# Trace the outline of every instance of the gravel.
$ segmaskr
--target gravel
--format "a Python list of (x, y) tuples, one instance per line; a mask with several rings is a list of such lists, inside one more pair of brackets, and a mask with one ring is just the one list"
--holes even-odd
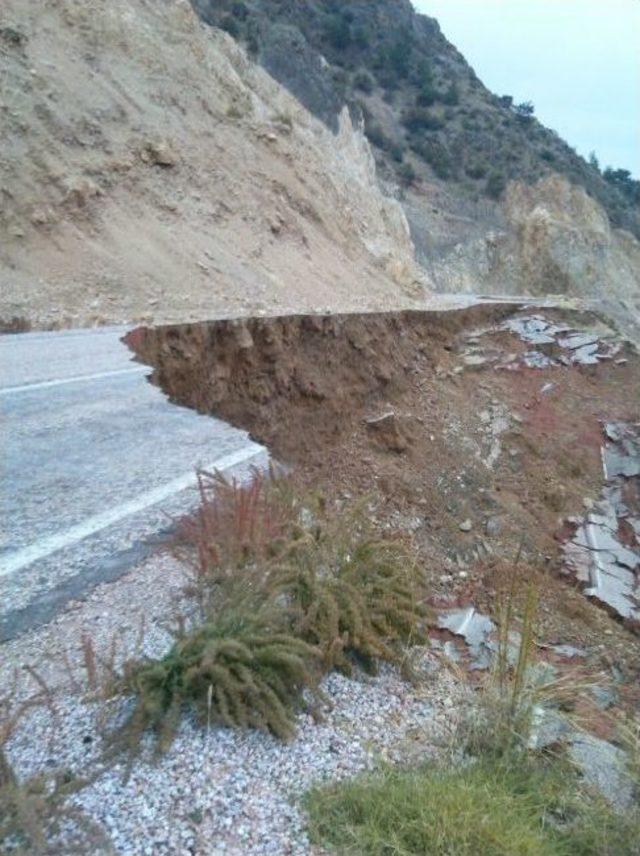
[(77, 681), (81, 633), (89, 632), (98, 651), (107, 651), (114, 637), (118, 640), (117, 661), (131, 654), (140, 638), (140, 615), (148, 617), (141, 652), (158, 656), (171, 644), (165, 621), (173, 609), (188, 610), (189, 604), (178, 599), (184, 570), (169, 556), (157, 556), (115, 583), (102, 587), (48, 626), (3, 646), (2, 679), (12, 664), (33, 663), (51, 688), (56, 716), (44, 707), (28, 712), (7, 748), (18, 775), (25, 777), (38, 772), (68, 770), (90, 782), (71, 798), (107, 835), (115, 852), (125, 854), (311, 854), (300, 797), (313, 783), (343, 780), (384, 761), (411, 761), (435, 758), (450, 742), (465, 689), (428, 649), (414, 649), (414, 657), (425, 679), (415, 686), (404, 681), (395, 668), (384, 665), (376, 678), (360, 674), (354, 680), (333, 673), (322, 684), (328, 701), (320, 723), (305, 715), (299, 716), (297, 737), (288, 744), (256, 731), (240, 733), (221, 728), (204, 729), (185, 719), (171, 748), (159, 759), (154, 756), (152, 739), (145, 737), (136, 759), (121, 754), (107, 763), (102, 759), (104, 721), (126, 710), (127, 701), (99, 702), (89, 700), (80, 687), (71, 688), (68, 661)]

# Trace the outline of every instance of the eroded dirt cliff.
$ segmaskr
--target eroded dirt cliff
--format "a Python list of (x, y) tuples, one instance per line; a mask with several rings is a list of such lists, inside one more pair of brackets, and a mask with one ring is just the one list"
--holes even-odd
[(582, 556), (580, 570), (566, 564), (565, 546), (584, 523), (581, 516), (600, 505), (607, 475), (602, 466), (611, 423), (627, 425), (633, 434), (640, 424), (640, 362), (634, 349), (600, 319), (588, 313), (503, 305), (481, 305), (455, 312), (415, 312), (283, 317), (135, 330), (126, 339), (140, 359), (154, 367), (153, 378), (174, 401), (222, 417), (266, 443), (279, 460), (296, 465), (297, 477), (333, 496), (368, 496), (372, 512), (383, 525), (412, 532), (421, 546), (437, 591), (454, 601), (480, 603), (490, 597), (496, 562), (512, 563), (520, 555), (524, 573), (537, 581), (550, 599), (548, 620), (567, 638), (562, 623), (563, 604), (553, 603), (559, 592), (570, 590), (561, 577), (589, 591), (590, 597), (609, 608), (612, 600), (623, 607), (616, 617), (635, 627), (640, 623), (640, 530), (640, 475), (629, 471), (622, 505), (610, 511), (618, 546), (612, 547), (613, 530), (602, 534), (609, 546), (577, 547), (610, 556), (611, 591), (598, 567)]

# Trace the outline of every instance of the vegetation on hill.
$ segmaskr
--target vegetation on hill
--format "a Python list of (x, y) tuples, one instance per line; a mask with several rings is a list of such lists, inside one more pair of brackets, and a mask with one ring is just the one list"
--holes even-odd
[(640, 234), (640, 184), (625, 170), (608, 167), (602, 171), (595, 156), (585, 161), (553, 131), (538, 122), (531, 102), (515, 103), (510, 95), (498, 96), (488, 91), (459, 52), (446, 40), (435, 20), (415, 12), (409, 0), (245, 0), (191, 0), (205, 22), (222, 28), (244, 43), (251, 54), (314, 113), (334, 128), (342, 106), (348, 103), (353, 115), (364, 118), (367, 136), (375, 148), (380, 167), (407, 185), (421, 178), (455, 183), (459, 192), (498, 199), (511, 178), (532, 182), (554, 171), (585, 188), (606, 209), (613, 224)]

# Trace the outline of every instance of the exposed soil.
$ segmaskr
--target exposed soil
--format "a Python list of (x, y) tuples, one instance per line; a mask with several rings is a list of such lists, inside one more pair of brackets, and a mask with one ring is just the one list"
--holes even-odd
[[(631, 678), (639, 674), (640, 644), (634, 634), (592, 603), (562, 577), (561, 544), (569, 533), (568, 517), (581, 514), (603, 484), (601, 453), (604, 420), (640, 420), (640, 361), (629, 345), (622, 345), (615, 356), (593, 365), (556, 365), (542, 369), (513, 365), (532, 346), (502, 327), (504, 320), (521, 310), (513, 306), (487, 305), (449, 313), (411, 312), (337, 316), (295, 316), (135, 330), (126, 340), (141, 360), (155, 367), (153, 378), (174, 401), (222, 417), (267, 445), (278, 459), (295, 465), (296, 477), (338, 499), (368, 494), (371, 514), (384, 526), (412, 532), (424, 558), (436, 606), (473, 603), (490, 612), (495, 604), (496, 580), (514, 574), (539, 583), (544, 641), (587, 645), (595, 652), (593, 666), (615, 665)], [(544, 310), (545, 317), (580, 331), (594, 325), (598, 319), (558, 310)], [(479, 342), (494, 356), (488, 361), (470, 365), (467, 354)]]

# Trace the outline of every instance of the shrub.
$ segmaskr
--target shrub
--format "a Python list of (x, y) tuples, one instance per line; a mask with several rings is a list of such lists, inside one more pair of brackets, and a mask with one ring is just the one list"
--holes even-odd
[(502, 196), (506, 187), (506, 180), (502, 172), (494, 171), (490, 175), (485, 186), (485, 193), (491, 198), (497, 200)]
[(292, 612), (292, 625), (301, 637), (322, 650), (326, 668), (336, 668), (350, 675), (354, 660), (371, 671), (375, 671), (377, 658), (402, 664), (401, 642), (424, 642), (426, 612), (419, 602), (419, 580), (415, 565), (403, 543), (377, 541), (335, 520), (327, 520), (312, 534), (307, 535), (291, 552), (282, 570), (279, 588), (287, 596)]
[(423, 56), (416, 64), (411, 76), (412, 82), (420, 88), (429, 87), (433, 87), (434, 78), (433, 75), (433, 71), (430, 62)]
[(400, 82), (408, 77), (411, 67), (411, 35), (408, 31), (397, 36), (393, 42), (384, 44), (378, 50), (373, 60), (373, 66), (376, 70), (378, 79), (381, 84), (389, 88), (397, 88)]
[(403, 125), (411, 132), (415, 133), (423, 130), (434, 131), (443, 127), (443, 123), (441, 119), (427, 110), (419, 108), (414, 108), (405, 112), (402, 118)]
[(337, 51), (343, 51), (348, 47), (351, 41), (351, 31), (349, 22), (342, 14), (332, 14), (327, 19), (325, 23), (325, 36), (331, 46)]
[(294, 535), (293, 523), (298, 512), (296, 501), (285, 479), (279, 479), (273, 470), (268, 476), (255, 469), (250, 480), (246, 485), (233, 480), (229, 482), (221, 474), (199, 471), (198, 478), (200, 505), (195, 514), (184, 519), (181, 524), (180, 541), (175, 550), (192, 570), (194, 589), (207, 616), (210, 609), (221, 596), (231, 599), (246, 590), (266, 587), (267, 581), (260, 576), (266, 572), (269, 560), (278, 554)]
[(287, 630), (323, 651), (327, 668), (339, 664), (344, 670), (352, 653), (372, 666), (373, 657), (399, 661), (396, 642), (424, 638), (425, 609), (419, 604), (421, 579), (409, 544), (401, 539), (375, 538), (361, 503), (340, 512), (330, 510), (324, 503), (309, 496), (303, 502), (295, 496), (287, 479), (255, 474), (252, 483), (242, 486), (219, 479), (209, 483), (212, 495), (205, 494), (201, 509), (187, 533), (197, 548), (196, 572), (209, 596), (206, 615), (215, 617), (249, 598), (248, 612), (256, 599), (280, 612)]
[(285, 739), (293, 733), (295, 713), (302, 707), (304, 690), (314, 695), (322, 671), (335, 667), (350, 673), (354, 659), (373, 671), (379, 658), (403, 664), (400, 642), (425, 641), (425, 609), (419, 603), (419, 575), (408, 544), (397, 539), (374, 539), (361, 505), (335, 513), (314, 497), (297, 498), (288, 479), (256, 472), (249, 484), (228, 483), (220, 476), (200, 473), (201, 508), (183, 527), (183, 538), (177, 552), (192, 563), (203, 623), (179, 637), (163, 659), (128, 662), (117, 690), (136, 696), (133, 714), (120, 734), (135, 747), (142, 731), (150, 727), (158, 734), (160, 750), (170, 744), (184, 708), (192, 710), (201, 721), (242, 728), (264, 728)]
[(219, 25), (221, 29), (225, 31), (234, 38), (238, 38), (240, 34), (240, 26), (235, 18), (231, 15), (226, 15), (221, 20)]
[(352, 43), (361, 49), (365, 49), (369, 47), (371, 40), (371, 32), (366, 26), (358, 25), (352, 28)]
[(398, 174), (403, 183), (408, 186), (412, 184), (415, 180), (417, 176), (414, 167), (409, 163), (405, 161), (398, 169)]
[(302, 706), (302, 690), (315, 691), (318, 679), (317, 652), (309, 645), (283, 630), (279, 623), (260, 611), (256, 614), (229, 609), (178, 640), (163, 659), (129, 663), (121, 689), (136, 696), (135, 708), (126, 727), (130, 740), (151, 727), (159, 737), (159, 748), (166, 748), (174, 738), (184, 707), (191, 709), (203, 723), (266, 730), (286, 740), (294, 734), (294, 715)]
[(367, 122), (365, 128), (366, 136), (373, 145), (389, 153), (396, 159), (402, 160), (403, 151), (402, 146), (385, 135), (380, 126), (375, 123)]
[(446, 105), (454, 106), (459, 104), (460, 99), (459, 90), (456, 84), (452, 83), (441, 97), (441, 101)]
[(232, 14), (237, 18), (244, 21), (248, 16), (249, 10), (245, 2), (240, 1), (238, 2), (234, 2), (232, 6)]
[(604, 179), (610, 184), (616, 187), (632, 199), (636, 201), (640, 200), (640, 181), (634, 180), (631, 175), (630, 171), (625, 169), (614, 169), (608, 166), (603, 172)]
[(465, 169), (466, 174), (470, 177), (477, 180), (481, 179), (485, 177), (487, 173), (487, 168), (485, 164), (475, 162), (475, 163), (467, 165)]
[(535, 111), (534, 105), (530, 102), (524, 102), (512, 107), (513, 111), (518, 119), (522, 122), (527, 123), (531, 121)]
[(353, 82), (354, 87), (367, 94), (370, 94), (373, 90), (376, 82), (370, 73), (364, 70), (360, 70), (354, 75)]
[(393, 160), (397, 163), (402, 163), (405, 149), (404, 146), (399, 143), (393, 142), (389, 147), (389, 152)]
[(387, 57), (388, 64), (393, 71), (398, 77), (404, 79), (409, 75), (411, 51), (410, 44), (410, 37), (408, 33), (404, 36), (401, 36), (391, 47), (388, 52)]
[(416, 105), (419, 107), (430, 107), (436, 102), (437, 92), (431, 84), (424, 84), (416, 97)]
[(388, 141), (381, 128), (379, 125), (373, 122), (366, 122), (365, 130), (367, 138), (373, 145), (381, 149), (386, 149), (388, 145)]
[(443, 144), (436, 140), (429, 140), (425, 141), (421, 141), (412, 146), (413, 150), (423, 158), (432, 168), (437, 176), (443, 180), (449, 179), (452, 174), (452, 162), (448, 151)]

